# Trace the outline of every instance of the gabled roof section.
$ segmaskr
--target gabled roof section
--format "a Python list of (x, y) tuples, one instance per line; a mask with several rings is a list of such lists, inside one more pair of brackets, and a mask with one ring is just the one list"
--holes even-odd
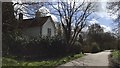
[(35, 27), (37, 26), (42, 27), (48, 19), (49, 18), (52, 16), (47, 16), (45, 17), (34, 18), (28, 19), (24, 19), (19, 25), (20, 28), (24, 28)]

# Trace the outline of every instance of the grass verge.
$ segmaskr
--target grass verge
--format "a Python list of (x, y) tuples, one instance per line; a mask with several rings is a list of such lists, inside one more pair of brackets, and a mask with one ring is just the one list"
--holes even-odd
[(14, 59), (8, 58), (3, 57), (2, 60), (2, 64), (3, 68), (5, 66), (55, 66), (55, 67), (70, 61), (81, 57), (84, 55), (81, 53), (80, 54), (76, 54), (74, 55), (61, 58), (53, 60), (43, 61), (18, 61)]
[(120, 50), (114, 50), (112, 53), (112, 58), (115, 59), (119, 60), (120, 62)]

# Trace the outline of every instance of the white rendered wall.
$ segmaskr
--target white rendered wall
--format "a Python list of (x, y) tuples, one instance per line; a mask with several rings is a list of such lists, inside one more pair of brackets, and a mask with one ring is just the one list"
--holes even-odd
[(43, 36), (47, 36), (48, 34), (48, 28), (52, 29), (51, 30), (51, 36), (54, 36), (55, 35), (55, 31), (54, 24), (51, 22), (50, 17), (43, 26), (42, 29), (42, 34)]

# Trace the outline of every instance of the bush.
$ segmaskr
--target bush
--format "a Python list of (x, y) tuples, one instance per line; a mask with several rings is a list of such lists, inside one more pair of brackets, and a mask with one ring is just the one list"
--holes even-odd
[(91, 47), (89, 45), (85, 45), (83, 48), (83, 52), (86, 53), (92, 52), (91, 51)]
[(64, 40), (61, 39), (56, 37), (50, 37), (52, 38), (48, 37), (44, 37), (40, 38), (36, 38), (30, 39), (27, 43), (23, 45), (23, 49), (22, 52), (23, 50), (22, 54), (23, 52), (25, 57), (26, 56), (38, 58), (42, 57), (49, 58), (59, 56), (64, 55), (65, 52), (66, 54), (65, 50), (66, 46), (65, 48), (66, 45), (64, 41)]
[(120, 68), (120, 51), (118, 50), (114, 50), (110, 56), (109, 57), (109, 61), (112, 68)]
[[(12, 55), (13, 56), (17, 56), (16, 58), (20, 57), (19, 58), (31, 59), (35, 59), (44, 58), (42, 57), (47, 58), (60, 57), (73, 53), (73, 54), (78, 53), (80, 53), (81, 49), (80, 43), (76, 42), (75, 45), (70, 47), (71, 46), (67, 45), (64, 39), (58, 36), (52, 37), (39, 37), (35, 38), (37, 37), (30, 38), (28, 39), (23, 36), (13, 35), (10, 35), (2, 37), (4, 38), (3, 43), (4, 44), (3, 47), (4, 48), (3, 55), (4, 56), (8, 55), (8, 56)], [(67, 49), (70, 49), (70, 51), (68, 54)], [(5, 45), (7, 46), (4, 46)]]
[(116, 50), (112, 52), (112, 58), (120, 61), (120, 51), (118, 50)]
[[(19, 66), (19, 64), (16, 60), (8, 58), (4, 58), (3, 56), (2, 61), (2, 66), (15, 66)], [(15, 65), (13, 65), (13, 64), (14, 64)]]
[(75, 43), (71, 48), (73, 53), (80, 53), (82, 50), (82, 44), (79, 42), (75, 42)]
[[(2, 42), (3, 46), (2, 45), (3, 50), (2, 48), (3, 52), (2, 54), (4, 55), (2, 56), (7, 55), (8, 55), (13, 53), (18, 54), (18, 52), (20, 53), (22, 49), (21, 46), (25, 40), (23, 37), (13, 34), (4, 34), (2, 38)], [(19, 51), (17, 51), (17, 50), (18, 50)]]
[(92, 45), (91, 52), (95, 53), (100, 51), (99, 45), (95, 42), (94, 41), (91, 45), (91, 47)]

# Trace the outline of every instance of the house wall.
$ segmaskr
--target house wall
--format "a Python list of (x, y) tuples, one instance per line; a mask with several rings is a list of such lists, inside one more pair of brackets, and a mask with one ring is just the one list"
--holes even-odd
[[(49, 18), (44, 25), (42, 27), (42, 36), (47, 36), (48, 34), (48, 28), (52, 29), (51, 30), (51, 36), (54, 36), (55, 34), (55, 29), (53, 24)], [(36, 36), (40, 35), (40, 27), (38, 26), (36, 27), (27, 28), (23, 29), (23, 34), (27, 35), (28, 36)]]
[(29, 28), (23, 29), (23, 34), (24, 34), (28, 36), (38, 36), (40, 33), (40, 27), (31, 27), (33, 28)]
[(42, 34), (43, 36), (47, 36), (48, 34), (48, 28), (52, 29), (51, 30), (51, 36), (54, 36), (55, 34), (55, 29), (54, 24), (51, 22), (50, 17), (43, 26), (42, 29)]

